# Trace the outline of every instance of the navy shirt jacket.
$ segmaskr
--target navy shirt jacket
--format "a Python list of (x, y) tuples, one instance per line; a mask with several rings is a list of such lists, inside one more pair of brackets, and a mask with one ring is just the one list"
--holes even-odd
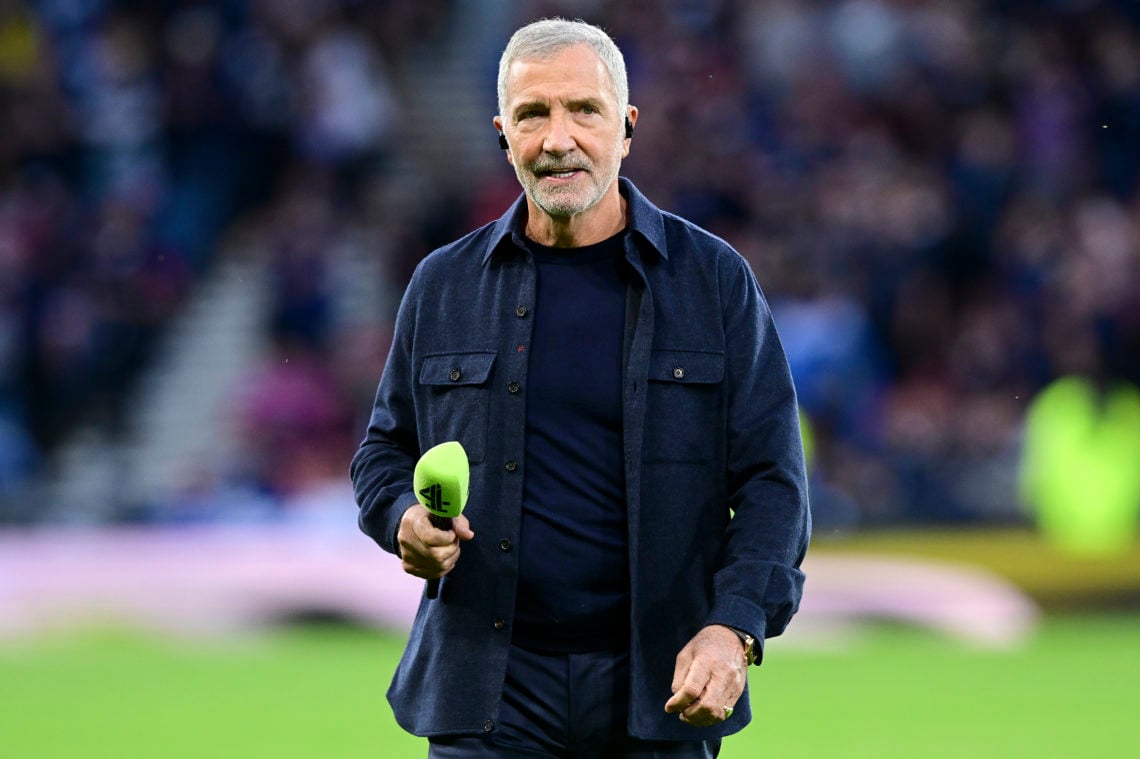
[[(810, 517), (795, 390), (770, 311), (747, 262), (725, 241), (651, 204), (626, 178), (618, 179), (630, 222), (620, 242), (624, 250), (624, 324), (620, 347), (620, 466), (627, 526), (627, 601), (631, 683), (628, 734), (648, 740), (693, 741), (722, 737), (742, 729), (751, 718), (747, 689), (731, 719), (709, 727), (693, 727), (666, 713), (676, 655), (703, 626), (720, 623), (752, 634), (759, 642), (783, 632), (801, 600), (804, 578), (800, 568), (810, 537)], [(465, 510), (477, 538), (463, 545), (459, 563), (442, 581), (438, 600), (422, 598), (405, 651), (387, 695), (402, 728), (421, 737), (494, 731), (520, 594), (520, 536), (527, 493), (527, 404), (538, 280), (535, 248), (523, 235), (528, 209), (522, 196), (503, 217), (430, 254), (417, 267), (399, 308), (393, 344), (379, 385), (367, 433), (351, 464), (361, 529), (385, 550), (397, 554), (396, 536), (402, 513), (415, 501), (411, 476), (420, 454), (436, 444), (458, 439), (471, 462), (470, 496)]]

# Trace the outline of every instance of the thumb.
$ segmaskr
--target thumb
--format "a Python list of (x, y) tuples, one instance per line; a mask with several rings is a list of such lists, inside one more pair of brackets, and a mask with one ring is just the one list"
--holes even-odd
[(475, 535), (466, 516), (461, 514), (453, 518), (452, 525), (452, 529), (459, 540), (464, 541), (473, 539)]

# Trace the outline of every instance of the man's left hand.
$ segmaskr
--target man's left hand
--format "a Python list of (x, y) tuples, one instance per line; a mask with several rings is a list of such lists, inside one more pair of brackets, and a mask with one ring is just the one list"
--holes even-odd
[(673, 696), (666, 703), (665, 712), (679, 714), (682, 721), (695, 726), (710, 726), (725, 720), (744, 690), (747, 676), (747, 666), (740, 637), (730, 628), (720, 625), (710, 625), (703, 629), (678, 653), (672, 685)]

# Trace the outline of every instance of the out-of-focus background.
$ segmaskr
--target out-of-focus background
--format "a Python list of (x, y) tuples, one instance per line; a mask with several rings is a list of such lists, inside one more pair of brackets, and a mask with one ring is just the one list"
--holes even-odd
[[(100, 701), (97, 684), (141, 650), (140, 683), (172, 678), (177, 667), (132, 632), (217, 641), (294, 621), (351, 621), (378, 639), (317, 638), (305, 673), (264, 677), (292, 708), (267, 701), (261, 733), (236, 726), (218, 744), (279, 731), (323, 710), (327, 724), (264, 753), (362, 755), (375, 730), (392, 730), (382, 694), (421, 588), (357, 531), (346, 466), (364, 430), (403, 285), (429, 250), (499, 216), (520, 191), (491, 128), (498, 55), (514, 27), (541, 16), (582, 17), (609, 30), (625, 54), (639, 123), (624, 170), (654, 202), (723, 236), (748, 259), (769, 299), (797, 380), (808, 443), (816, 531), (803, 610), (783, 642), (793, 665), (753, 684), (782, 693), (817, 682), (781, 720), (833, 724), (871, 706), (865, 693), (835, 674), (857, 660), (879, 673), (904, 645), (869, 621), (925, 631), (906, 673), (959, 654), (983, 675), (1037, 654), (1044, 669), (1064, 651), (1081, 679), (1099, 671), (1135, 683), (1140, 554), (1140, 5), (1126, 0), (717, 0), (573, 1), (366, 0), (0, 0), (0, 673), (0, 738), (18, 736), (27, 756), (70, 755), (98, 743), (98, 720), (82, 729), (48, 705)], [(857, 718), (833, 756), (1017, 756), (1026, 734), (996, 717), (1021, 697), (1009, 692), (964, 720), (953, 711), (988, 690), (973, 679), (942, 687), (922, 679), (878, 694), (904, 717), (919, 692), (940, 691), (948, 728)], [(1023, 708), (1037, 722), (1081, 714), (1064, 735), (1032, 734), (1064, 755), (1100, 735), (1111, 750), (1117, 716), (1140, 705), (1133, 687), (1084, 712), (1068, 701)], [(361, 650), (342, 683), (300, 708), (313, 677), (349, 645)], [(1033, 697), (1082, 689), (1006, 673), (997, 682), (1026, 682)], [(152, 743), (167, 746), (188, 712), (173, 703)], [(772, 747), (776, 725), (760, 718), (746, 735)], [(211, 745), (210, 718), (194, 719), (198, 756)], [(392, 647), (379, 666), (368, 656), (379, 639)], [(1080, 660), (1082, 640), (1105, 659)], [(816, 755), (790, 742), (782, 755)], [(139, 707), (112, 698), (112, 714)], [(282, 668), (299, 656), (283, 644)]]

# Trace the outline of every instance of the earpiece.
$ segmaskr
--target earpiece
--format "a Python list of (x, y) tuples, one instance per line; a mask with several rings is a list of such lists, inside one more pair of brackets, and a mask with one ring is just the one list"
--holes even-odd
[(503, 150), (508, 150), (509, 146), (504, 134), (501, 131), (498, 135), (498, 143), (499, 147)]
[(634, 129), (633, 125), (628, 116), (625, 120), (625, 138), (632, 138)]

